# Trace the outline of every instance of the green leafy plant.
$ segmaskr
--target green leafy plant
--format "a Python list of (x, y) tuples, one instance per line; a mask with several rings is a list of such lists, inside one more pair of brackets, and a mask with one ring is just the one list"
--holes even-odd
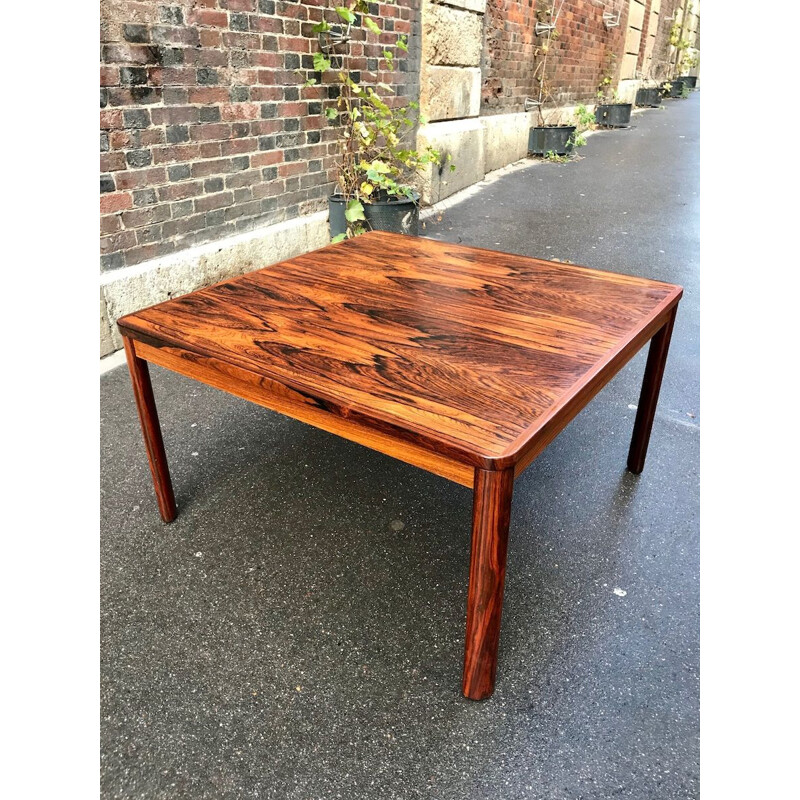
[(573, 149), (577, 149), (586, 145), (585, 131), (592, 130), (595, 126), (595, 116), (583, 103), (576, 108), (574, 115), (574, 120), (576, 128), (569, 141)]
[[(545, 115), (545, 106), (553, 101), (553, 94), (548, 80), (547, 71), (548, 58), (554, 41), (559, 38), (559, 32), (555, 27), (551, 27), (547, 32), (545, 40), (534, 49), (534, 61), (533, 80), (538, 86), (538, 97), (536, 104), (539, 125), (558, 124), (558, 121), (553, 119), (553, 115), (559, 118), (560, 114), (556, 109)], [(550, 7), (535, 10), (537, 21), (553, 26), (557, 24), (565, 0), (551, 0)]]
[(699, 61), (697, 51), (690, 53), (693, 49), (692, 41), (686, 33), (686, 24), (694, 8), (693, 3), (688, 3), (682, 16), (681, 22), (675, 21), (669, 30), (669, 44), (676, 49), (675, 60), (675, 75), (681, 75), (696, 66)]
[(594, 115), (583, 103), (576, 108), (574, 115), (577, 129), (576, 133), (582, 133), (587, 130), (590, 130), (594, 127), (595, 121)]
[(616, 59), (616, 55), (612, 50), (607, 50), (606, 54), (604, 67), (598, 85), (596, 95), (599, 103), (618, 103), (620, 100), (617, 90), (613, 85), (613, 81), (615, 73)]
[[(582, 147), (586, 144), (585, 132), (594, 128), (595, 119), (593, 114), (589, 111), (585, 105), (581, 104), (575, 110), (571, 121), (575, 123), (575, 130), (571, 135), (567, 143), (568, 148), (574, 151)], [(551, 150), (544, 153), (542, 159), (555, 163), (566, 163), (574, 158), (574, 154), (559, 155), (555, 151)]]
[(546, 160), (555, 163), (565, 163), (569, 161), (569, 157), (565, 155), (558, 155), (555, 151), (551, 150), (545, 153), (544, 158)]
[[(416, 102), (401, 103), (394, 95), (392, 88), (384, 82), (356, 80), (347, 66), (347, 54), (334, 54), (335, 46), (328, 52), (316, 52), (313, 58), (314, 69), (323, 82), (338, 84), (338, 98), (323, 112), (330, 123), (341, 125), (341, 131), (338, 140), (336, 192), (344, 197), (347, 232), (332, 239), (337, 241), (364, 233), (368, 228), (364, 205), (372, 202), (415, 197), (414, 183), (417, 174), (429, 165), (441, 166), (444, 160), (440, 152), (430, 146), (417, 150), (410, 141), (418, 125), (425, 124)], [(380, 36), (384, 33), (375, 18), (370, 15), (368, 0), (349, 0), (348, 6), (334, 6), (333, 10), (342, 23), (352, 26), (358, 22), (372, 35)], [(384, 45), (380, 68), (384, 73), (396, 70), (397, 51), (408, 52), (406, 36), (398, 36), (393, 45)], [(333, 26), (325, 20), (312, 28), (316, 34), (329, 34)], [(307, 77), (304, 86), (313, 86), (319, 81), (316, 77)], [(449, 164), (451, 171), (456, 165)]]
[(688, 49), (681, 52), (678, 60), (677, 69), (680, 74), (685, 74), (698, 65), (699, 61), (699, 54), (695, 49), (692, 53)]

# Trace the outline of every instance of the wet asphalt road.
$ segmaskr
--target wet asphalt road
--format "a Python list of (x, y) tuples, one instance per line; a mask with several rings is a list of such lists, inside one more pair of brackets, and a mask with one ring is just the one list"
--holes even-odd
[(103, 798), (379, 798), (677, 799), (699, 797), (699, 93), (633, 117), (633, 128), (591, 136), (579, 162), (513, 171), (427, 225), (426, 236), (675, 281), (685, 286), (645, 470), (638, 478), (623, 469), (646, 355), (640, 352), (515, 483), (498, 681), (494, 697), (479, 704), (461, 698), (460, 685), (469, 548), (470, 492), (462, 487), (158, 368), (151, 369), (181, 516), (168, 527), (159, 520), (125, 366), (102, 377), (102, 679), (101, 787)]

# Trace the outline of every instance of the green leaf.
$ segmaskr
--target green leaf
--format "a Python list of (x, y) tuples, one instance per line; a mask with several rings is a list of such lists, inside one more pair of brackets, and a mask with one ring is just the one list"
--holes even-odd
[(335, 236), (331, 239), (331, 243), (335, 244), (341, 242), (346, 239), (346, 233), (342, 233)]
[(356, 199), (352, 199), (347, 202), (345, 213), (345, 217), (348, 222), (354, 222), (358, 220), (365, 220), (364, 208), (360, 201)]
[(327, 108), (325, 111), (325, 116), (330, 120), (334, 120), (337, 118), (338, 114), (337, 110), (333, 108)]
[(345, 22), (349, 23), (353, 23), (355, 20), (355, 15), (348, 8), (342, 7), (338, 7), (335, 9), (338, 14)]
[(363, 19), (364, 24), (373, 34), (380, 35), (381, 31), (379, 27), (371, 17), (365, 16)]
[(408, 51), (407, 40), (404, 35), (397, 38), (396, 46), (400, 49), (406, 52)]
[(330, 30), (330, 26), (327, 21), (323, 20), (312, 27), (312, 31), (315, 33), (319, 33), (326, 32)]
[(313, 58), (313, 62), (314, 70), (318, 72), (325, 72), (331, 68), (331, 62), (320, 52), (315, 52)]

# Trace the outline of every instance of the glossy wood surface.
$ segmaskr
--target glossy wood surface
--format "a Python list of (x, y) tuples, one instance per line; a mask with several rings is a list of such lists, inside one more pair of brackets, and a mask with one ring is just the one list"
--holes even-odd
[(371, 448), (471, 488), (474, 480), (474, 468), (375, 429), (331, 413), (308, 397), (267, 378), (220, 361), (175, 348), (163, 347), (159, 348), (137, 341), (134, 349), (141, 358), (244, 399), (274, 410), (329, 432)]
[(372, 232), (140, 311), (118, 321), (122, 333), (185, 361), (198, 357), (225, 378), (227, 369), (238, 369), (269, 384), (261, 403), (273, 408), (273, 392), (288, 392), (301, 411), (310, 407), (352, 423), (352, 439), (360, 428), (412, 446), (412, 452), (432, 453), (449, 465), (455, 463), (493, 470), (529, 462), (665, 321), (681, 296), (681, 287), (633, 277), (396, 234)]
[(675, 318), (674, 309), (667, 322), (651, 340), (648, 356), (627, 463), (628, 469), (638, 475), (643, 470), (665, 366)]
[(162, 518), (166, 523), (175, 520), (177, 512), (171, 480), (148, 369), (147, 362), (136, 355), (133, 344), (127, 337), (123, 341), (138, 413), (142, 430), (150, 468), (154, 483), (158, 506)]
[(463, 694), (474, 701), (484, 699), (492, 694), (495, 683), (506, 565), (509, 524), (514, 477), (513, 469), (489, 471), (476, 469), (473, 503), (471, 552), (463, 678)]

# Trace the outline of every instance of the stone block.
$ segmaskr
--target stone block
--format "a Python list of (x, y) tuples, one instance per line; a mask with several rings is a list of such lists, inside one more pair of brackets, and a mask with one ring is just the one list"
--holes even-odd
[(486, 0), (435, 0), (438, 4), (450, 6), (463, 9), (481, 14), (485, 14), (486, 4)]
[(423, 58), (426, 63), (431, 65), (476, 67), (480, 65), (483, 31), (483, 17), (477, 14), (443, 5), (434, 4), (429, 0), (425, 0), (423, 7), (423, 38)]
[(638, 55), (641, 39), (641, 31), (634, 28), (629, 28), (626, 35), (625, 46), (625, 52)]
[[(484, 127), (478, 119), (465, 119), (428, 124), (420, 128), (417, 137), (417, 148), (430, 146), (440, 151), (444, 159), (451, 155), (451, 162), (444, 160), (442, 168), (430, 167), (422, 174), (420, 187), (423, 205), (433, 204), (458, 191), (483, 179), (485, 174), (484, 165)], [(449, 167), (450, 163), (457, 167), (453, 172)]]
[(116, 348), (108, 316), (106, 302), (102, 287), (100, 293), (100, 356), (101, 358), (113, 352)]
[(645, 10), (645, 4), (639, 0), (631, 0), (628, 18), (628, 26), (634, 28), (641, 30), (643, 25)]
[(633, 79), (629, 80), (621, 80), (618, 87), (617, 92), (620, 102), (630, 103), (634, 103), (636, 94), (638, 90), (642, 85), (642, 81), (637, 79)]
[(622, 61), (620, 77), (621, 80), (632, 79), (635, 77), (636, 68), (638, 56), (635, 54), (626, 54), (623, 57)]
[(530, 128), (535, 124), (531, 113), (521, 112), (480, 117), (480, 122), (484, 129), (484, 169), (486, 173), (496, 170), (527, 156), (528, 137)]
[(421, 74), (420, 109), (422, 114), (430, 121), (434, 121), (477, 116), (480, 110), (481, 88), (481, 68), (446, 67), (440, 66), (426, 66)]

